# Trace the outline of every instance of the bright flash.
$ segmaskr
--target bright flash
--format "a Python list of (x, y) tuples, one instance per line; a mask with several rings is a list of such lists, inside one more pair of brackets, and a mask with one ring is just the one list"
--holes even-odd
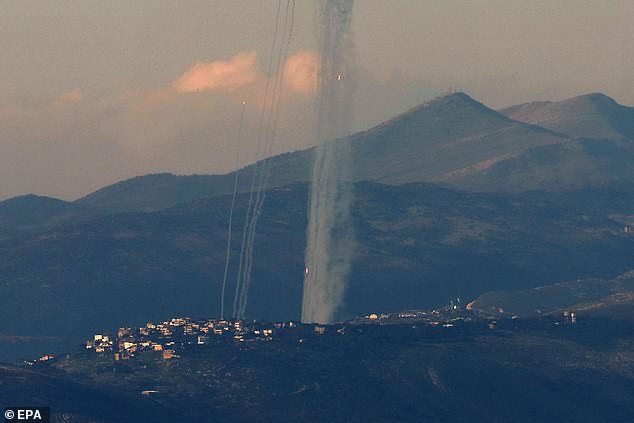
[(342, 77), (340, 73), (337, 78), (338, 81), (341, 81), (341, 77)]

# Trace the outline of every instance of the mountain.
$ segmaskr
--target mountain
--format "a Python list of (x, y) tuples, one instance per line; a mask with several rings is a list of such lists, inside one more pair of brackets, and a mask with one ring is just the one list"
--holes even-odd
[[(474, 171), (484, 169), (501, 160), (516, 156), (533, 147), (558, 143), (567, 138), (542, 128), (514, 121), (474, 100), (462, 92), (434, 99), (374, 128), (334, 142), (350, 143), (352, 162), (347, 164), (355, 181), (374, 181), (394, 185), (423, 181), (444, 183), (457, 179)], [(234, 173), (213, 176), (179, 176), (168, 174), (150, 175), (134, 178), (106, 187), (78, 200), (77, 204), (85, 205), (111, 212), (159, 210), (178, 203), (199, 198), (230, 193), (233, 189)], [(274, 156), (267, 161), (271, 169), (268, 187), (277, 187), (309, 180), (313, 149)], [(256, 165), (251, 165), (239, 171), (239, 192), (250, 191)]]
[[(341, 318), (368, 313), (437, 306), (457, 297), (472, 299), (487, 291), (523, 289), (576, 278), (612, 276), (634, 268), (634, 236), (623, 231), (634, 215), (634, 185), (611, 185), (561, 193), (533, 192), (518, 195), (459, 192), (423, 184), (392, 186), (364, 182), (357, 185), (353, 215), (358, 243)], [(0, 335), (63, 338), (72, 339), (119, 325), (142, 324), (176, 315), (219, 316), (220, 290), (226, 250), (227, 223), (230, 195), (196, 200), (157, 212), (115, 214), (83, 222), (72, 222), (37, 235), (0, 242), (0, 322)], [(304, 184), (269, 190), (258, 228), (254, 254), (253, 278), (247, 310), (247, 317), (277, 321), (299, 318), (303, 286), (307, 188)], [(227, 299), (231, 315), (239, 244), (234, 242)], [(239, 239), (248, 198), (242, 194), (236, 203), (234, 239)], [(9, 351), (16, 355), (20, 347), (14, 344)]]
[(542, 128), (514, 121), (474, 100), (462, 92), (439, 97), (366, 132), (350, 137), (356, 180), (370, 180), (395, 185), (413, 182), (445, 182), (476, 169), (486, 168), (500, 160), (514, 156), (532, 147), (557, 143), (565, 138)]
[[(539, 102), (515, 106), (496, 112), (463, 93), (454, 93), (438, 97), (373, 128), (333, 142), (350, 143), (352, 161), (348, 164), (354, 181), (372, 181), (393, 185), (417, 182), (429, 182), (464, 190), (516, 192), (539, 189), (550, 190), (574, 189), (592, 184), (630, 180), (634, 174), (634, 108), (622, 106), (603, 94), (590, 94), (559, 102)], [(230, 193), (233, 188), (235, 173), (221, 175), (178, 176), (169, 174), (149, 175), (130, 179), (101, 189), (75, 202), (108, 212), (139, 211), (156, 211), (185, 201)], [(266, 163), (271, 168), (268, 187), (277, 187), (309, 180), (313, 149), (273, 156)], [(252, 186), (253, 175), (264, 162), (239, 170), (238, 186), (239, 192), (248, 192)]]
[(554, 144), (531, 147), (517, 156), (498, 161), (485, 169), (477, 169), (451, 181), (449, 185), (463, 189), (490, 191), (519, 192), (538, 189), (551, 190), (574, 189), (578, 187), (615, 181), (626, 181), (634, 178), (634, 108), (623, 106), (603, 94), (589, 94), (558, 102), (539, 102), (523, 104), (505, 109), (500, 112), (512, 119), (544, 127), (570, 137)]
[(626, 140), (634, 140), (634, 107), (627, 107), (619, 104), (611, 98), (601, 93), (592, 93), (557, 102), (550, 101), (529, 103), (513, 106), (500, 111), (511, 119), (540, 126), (573, 137), (607, 139), (619, 141)]
[(52, 198), (33, 195), (25, 195), (0, 202), (0, 240), (52, 229), (56, 226), (74, 221), (90, 219), (97, 215), (96, 211), (88, 207)]
[(456, 187), (481, 191), (521, 192), (531, 190), (554, 190), (573, 189), (595, 184), (602, 184), (612, 181), (626, 181), (634, 179), (634, 141), (625, 141), (603, 140), (587, 138), (574, 138), (556, 144), (534, 147), (523, 152), (517, 156), (492, 164), (488, 169), (476, 170), (453, 180), (450, 185)]

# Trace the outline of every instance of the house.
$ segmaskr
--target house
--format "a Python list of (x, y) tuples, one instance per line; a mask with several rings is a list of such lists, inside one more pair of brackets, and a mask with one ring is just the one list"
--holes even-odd
[(324, 334), (327, 330), (327, 328), (323, 326), (316, 326), (314, 329), (315, 332), (319, 334)]

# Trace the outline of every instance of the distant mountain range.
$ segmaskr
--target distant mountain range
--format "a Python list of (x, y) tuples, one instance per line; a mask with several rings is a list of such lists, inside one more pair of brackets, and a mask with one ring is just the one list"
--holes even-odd
[[(621, 106), (607, 96), (596, 94), (583, 96), (557, 103), (543, 102), (517, 106), (497, 112), (474, 100), (463, 92), (442, 96), (408, 111), (374, 128), (335, 142), (347, 142), (351, 144), (353, 160), (350, 164), (355, 181), (373, 181), (393, 185), (416, 182), (430, 182), (465, 190), (517, 192), (538, 189), (556, 190), (577, 188), (595, 183), (630, 180), (634, 173), (634, 108)], [(78, 200), (77, 204), (111, 212), (159, 210), (189, 200), (228, 193), (232, 190), (234, 173), (223, 175), (203, 175), (181, 176), (158, 174), (134, 178), (106, 187)], [(271, 175), (269, 187), (277, 187), (308, 180), (312, 153), (311, 149), (270, 157)], [(255, 165), (240, 170), (239, 187), (241, 192), (249, 191)]]

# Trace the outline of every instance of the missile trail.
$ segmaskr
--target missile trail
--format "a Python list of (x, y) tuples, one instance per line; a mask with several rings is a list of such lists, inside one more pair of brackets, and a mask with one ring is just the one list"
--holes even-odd
[[(270, 79), (268, 76), (265, 83), (264, 100), (259, 120), (259, 124), (255, 155), (254, 159), (255, 167), (250, 187), (244, 226), (243, 230), (235, 290), (233, 302), (233, 318), (237, 318), (238, 308), (238, 301), (241, 290), (245, 251), (251, 218), (251, 214), (253, 203), (254, 192), (256, 188), (257, 178), (257, 171), (259, 164), (259, 154), (263, 131), (263, 127), (267, 108), (270, 86)], [(273, 40), (269, 57), (267, 76), (271, 75), (274, 60), (274, 56), (279, 30), (279, 25), (281, 10), (282, 0), (278, 0), (277, 10), (275, 19)]]
[[(264, 104), (259, 124), (256, 166), (253, 176), (242, 241), (243, 240), (238, 271), (238, 280), (234, 297), (234, 318), (244, 318), (250, 285), (253, 262), (253, 255), (257, 225), (263, 206), (270, 167), (270, 155), (273, 149), (282, 95), (283, 81), (283, 66), (287, 59), (293, 30), (294, 18), (295, 0), (287, 0), (283, 20), (283, 28), (278, 42), (281, 2), (278, 2), (278, 10), (274, 40), (270, 56), (269, 69)], [(270, 75), (274, 75), (272, 82), (272, 90), (269, 86)], [(264, 160), (258, 162), (261, 153), (265, 156)]]
[(267, 157), (263, 163), (262, 170), (260, 174), (257, 193), (251, 227), (251, 232), (248, 244), (248, 251), (241, 296), (239, 309), (242, 316), (245, 314), (251, 280), (251, 276), (253, 261), (253, 252), (257, 223), (261, 214), (264, 201), (266, 197), (266, 189), (270, 172), (271, 161), (268, 157), (272, 154), (273, 147), (275, 139), (281, 101), (283, 92), (282, 88), (283, 82), (283, 66), (287, 59), (294, 25), (294, 18), (295, 0), (287, 2), (283, 34), (286, 34), (286, 44), (281, 40), (276, 71), (276, 85), (273, 91), (273, 99), (271, 112), (267, 126)]
[(220, 314), (221, 320), (224, 320), (225, 293), (231, 252), (232, 230), (233, 216), (238, 187), (239, 173), (240, 150), (244, 121), (246, 101), (243, 101), (237, 139), (236, 150), (236, 155), (234, 184), (229, 216), (229, 223), (227, 241), (227, 246), (226, 257), (221, 293), (221, 310)]

